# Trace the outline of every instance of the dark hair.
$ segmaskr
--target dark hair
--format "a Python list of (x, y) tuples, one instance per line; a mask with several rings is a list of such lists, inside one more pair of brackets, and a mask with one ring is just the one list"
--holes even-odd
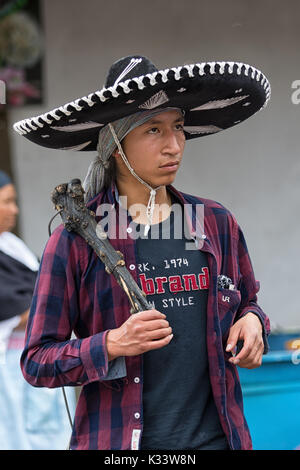
[(112, 183), (116, 181), (116, 175), (117, 171), (116, 164), (116, 159), (111, 156), (109, 159), (109, 165), (107, 169), (105, 170), (104, 175), (103, 189), (108, 189), (111, 185)]

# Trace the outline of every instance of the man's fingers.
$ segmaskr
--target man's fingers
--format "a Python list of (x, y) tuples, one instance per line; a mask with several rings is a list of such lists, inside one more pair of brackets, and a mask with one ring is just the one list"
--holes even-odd
[(226, 349), (227, 352), (231, 352), (233, 353), (238, 341), (243, 341), (243, 345), (240, 351), (235, 356), (230, 358), (229, 363), (237, 364), (241, 367), (253, 368), (257, 367), (261, 364), (262, 356), (264, 349), (262, 334), (262, 328), (259, 318), (252, 312), (248, 312), (245, 316), (238, 320), (230, 329)]
[(159, 319), (155, 320), (150, 320), (145, 322), (144, 325), (146, 331), (150, 331), (167, 328), (170, 326), (168, 321), (164, 319)]
[(131, 315), (133, 316), (129, 318), (135, 318), (146, 321), (157, 319), (165, 319), (166, 317), (166, 315), (154, 309), (151, 310), (144, 311)]
[(236, 347), (239, 337), (240, 330), (236, 328), (232, 327), (230, 331), (229, 336), (227, 341), (226, 352), (233, 352)]
[(152, 350), (158, 349), (168, 345), (172, 339), (174, 335), (172, 334), (169, 335), (161, 339), (155, 341), (151, 341), (148, 343), (147, 344), (147, 351)]
[(228, 361), (241, 367), (250, 368), (258, 367), (261, 363), (263, 351), (263, 345), (258, 341), (249, 341), (245, 342), (241, 350), (236, 356), (229, 359)]
[(234, 357), (230, 359), (230, 363), (231, 362), (235, 364), (240, 364), (241, 361), (248, 359), (251, 354), (253, 355), (256, 353), (256, 349), (255, 351), (253, 350), (254, 346), (254, 342), (252, 338), (246, 337), (247, 338), (243, 341), (243, 345), (240, 351)]
[(150, 341), (160, 339), (172, 334), (172, 328), (170, 327), (166, 327), (168, 328), (162, 328), (155, 330), (154, 330), (147, 332), (147, 335)]

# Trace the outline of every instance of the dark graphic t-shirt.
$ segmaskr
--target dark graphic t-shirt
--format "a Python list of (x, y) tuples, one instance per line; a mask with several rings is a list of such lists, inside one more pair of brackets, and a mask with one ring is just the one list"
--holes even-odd
[[(184, 237), (184, 226), (182, 226), (182, 236), (176, 239), (178, 231), (174, 229), (174, 216), (171, 211), (171, 216), (161, 224), (152, 225), (147, 237), (143, 236), (137, 239), (138, 267), (140, 286), (147, 295), (147, 300), (158, 310), (165, 314), (173, 332), (174, 336), (168, 346), (144, 353), (143, 370), (144, 383), (143, 390), (143, 422), (142, 449), (223, 449), (227, 447), (226, 440), (220, 425), (210, 386), (206, 345), (206, 317), (209, 275), (206, 253), (199, 250), (185, 248), (192, 246), (190, 241)], [(144, 226), (136, 224), (136, 231), (140, 232)]]

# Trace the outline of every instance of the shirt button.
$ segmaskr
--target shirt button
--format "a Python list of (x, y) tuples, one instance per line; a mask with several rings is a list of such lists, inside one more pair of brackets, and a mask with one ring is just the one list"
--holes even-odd
[(136, 412), (134, 415), (135, 418), (138, 419), (140, 418), (140, 413)]
[(140, 382), (140, 378), (139, 377), (135, 377), (134, 380), (135, 383), (139, 383)]
[(134, 264), (130, 264), (129, 268), (130, 270), (134, 270), (135, 269), (135, 265)]
[(132, 232), (132, 228), (130, 227), (128, 227), (126, 231), (128, 232), (126, 233), (131, 233)]

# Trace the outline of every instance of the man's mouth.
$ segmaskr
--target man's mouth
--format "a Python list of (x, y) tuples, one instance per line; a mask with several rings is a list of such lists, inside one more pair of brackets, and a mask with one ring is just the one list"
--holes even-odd
[(177, 161), (171, 161), (159, 167), (162, 168), (176, 168), (179, 164), (179, 162)]

